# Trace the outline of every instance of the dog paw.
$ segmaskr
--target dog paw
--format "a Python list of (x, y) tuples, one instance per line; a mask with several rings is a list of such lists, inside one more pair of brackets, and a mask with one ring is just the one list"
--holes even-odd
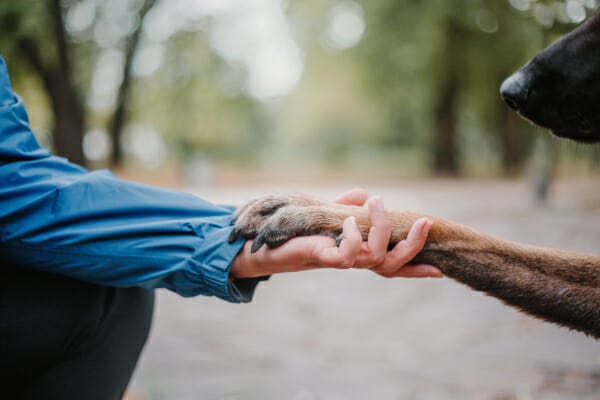
[(324, 228), (321, 222), (323, 221), (321, 209), (318, 207), (306, 206), (308, 207), (286, 206), (277, 210), (274, 214), (267, 218), (255, 237), (251, 249), (253, 253), (257, 251), (264, 245), (273, 248), (280, 246), (292, 238), (300, 236), (321, 235), (329, 236), (335, 238), (341, 234), (341, 228), (337, 229), (333, 228)]
[(262, 230), (268, 219), (283, 207), (291, 206), (304, 207), (313, 204), (318, 204), (319, 201), (303, 195), (290, 195), (284, 196), (271, 195), (258, 198), (250, 201), (238, 209), (235, 213), (232, 222), (234, 228), (229, 237), (229, 242), (233, 242), (240, 237), (251, 239), (257, 237), (258, 233)]

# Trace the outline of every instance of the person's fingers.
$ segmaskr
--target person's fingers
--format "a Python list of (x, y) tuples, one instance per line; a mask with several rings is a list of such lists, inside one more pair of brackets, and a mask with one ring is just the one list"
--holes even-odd
[(407, 278), (440, 278), (444, 277), (443, 273), (439, 269), (434, 266), (426, 264), (418, 264), (416, 265), (407, 265), (395, 271), (379, 273), (381, 275), (387, 278), (394, 278), (398, 277)]
[(362, 206), (368, 200), (368, 195), (367, 191), (361, 188), (355, 188), (351, 190), (343, 193), (338, 196), (333, 202), (347, 205), (351, 205)]
[(344, 225), (342, 235), (343, 238), (339, 246), (339, 251), (342, 261), (341, 268), (349, 268), (353, 267), (357, 256), (361, 250), (362, 240), (362, 236), (356, 223), (355, 217), (351, 216), (344, 221)]
[(334, 246), (318, 249), (318, 253), (314, 258), (316, 263), (325, 267), (340, 268), (351, 268), (354, 264), (357, 256), (361, 249), (362, 241), (362, 237), (356, 224), (355, 217), (352, 216), (346, 219), (343, 225), (342, 240), (338, 248)]
[(372, 226), (369, 233), (367, 241), (367, 252), (362, 254), (360, 261), (366, 262), (360, 266), (371, 267), (379, 265), (385, 260), (392, 229), (391, 224), (385, 212), (383, 202), (379, 197), (375, 197), (369, 201), (369, 209), (370, 219)]
[(382, 274), (385, 273), (389, 273), (398, 270), (414, 258), (422, 249), (426, 242), (427, 238), (432, 222), (426, 218), (421, 218), (414, 223), (409, 232), (406, 239), (396, 244), (392, 250), (387, 253), (383, 264), (377, 267), (375, 272)]
[(324, 267), (319, 262), (319, 254), (323, 249), (335, 247), (335, 240), (330, 237), (314, 235), (312, 236), (296, 237), (291, 239), (282, 245), (276, 248), (269, 248), (265, 245), (253, 255), (259, 264), (264, 264), (270, 266), (275, 270), (272, 272), (287, 272)]

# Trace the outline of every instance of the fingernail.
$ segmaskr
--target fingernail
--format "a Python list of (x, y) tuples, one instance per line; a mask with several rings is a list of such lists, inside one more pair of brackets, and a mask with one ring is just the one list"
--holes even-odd
[(437, 268), (433, 266), (430, 266), (430, 270), (429, 275), (430, 278), (443, 278), (444, 276), (443, 272)]
[(426, 237), (428, 234), (433, 223), (431, 220), (427, 219), (426, 219), (423, 225), (421, 233), (422, 233), (422, 235)]
[(374, 196), (371, 201), (371, 206), (377, 209), (381, 209), (380, 210), (384, 208), (383, 206), (383, 202), (380, 196)]

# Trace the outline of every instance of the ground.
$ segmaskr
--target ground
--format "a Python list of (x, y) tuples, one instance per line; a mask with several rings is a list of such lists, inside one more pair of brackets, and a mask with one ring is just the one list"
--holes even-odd
[[(211, 298), (183, 299), (165, 291), (159, 293), (153, 331), (131, 386), (130, 399), (294, 400), (508, 399), (600, 399), (600, 344), (584, 335), (537, 320), (505, 306), (495, 299), (473, 291), (450, 280), (386, 280), (365, 271), (316, 271), (275, 277), (259, 286), (252, 304), (233, 305)], [(596, 181), (562, 182), (554, 188), (549, 205), (536, 205), (526, 182), (462, 182), (441, 180), (416, 183), (390, 182), (367, 186), (370, 192), (382, 195), (387, 207), (422, 211), (453, 219), (485, 232), (528, 243), (596, 253), (600, 250), (600, 192)], [(251, 197), (270, 192), (300, 191), (330, 198), (351, 186), (342, 184), (324, 185), (314, 186), (283, 185), (209, 189), (195, 192), (201, 196), (215, 202), (240, 203)]]

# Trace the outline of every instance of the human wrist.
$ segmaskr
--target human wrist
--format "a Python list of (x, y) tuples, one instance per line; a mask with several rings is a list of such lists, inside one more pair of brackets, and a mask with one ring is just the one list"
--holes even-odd
[(250, 278), (263, 276), (268, 274), (263, 272), (261, 268), (260, 257), (258, 254), (251, 254), (251, 242), (247, 240), (242, 249), (234, 259), (231, 264), (229, 276), (231, 280), (245, 278)]

